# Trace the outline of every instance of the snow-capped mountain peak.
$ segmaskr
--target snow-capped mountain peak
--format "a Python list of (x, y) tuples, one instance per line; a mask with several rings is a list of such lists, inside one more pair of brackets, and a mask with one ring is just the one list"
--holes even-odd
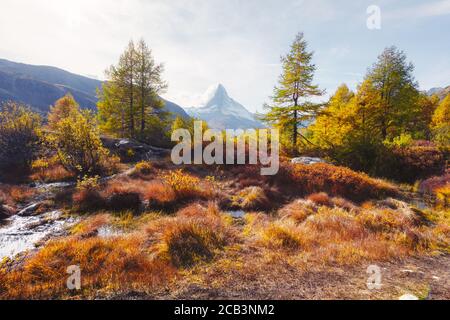
[(203, 95), (199, 106), (194, 108), (187, 108), (186, 111), (192, 116), (203, 120), (207, 122), (211, 128), (224, 129), (234, 129), (259, 128), (264, 126), (260, 122), (256, 120), (253, 114), (248, 111), (245, 107), (230, 97), (226, 89), (222, 84), (218, 83), (209, 87)]
[(201, 101), (201, 103), (199, 107), (206, 107), (215, 103), (221, 104), (224, 100), (228, 100), (230, 99), (227, 92), (225, 88), (222, 84), (218, 83), (209, 87), (203, 95)]

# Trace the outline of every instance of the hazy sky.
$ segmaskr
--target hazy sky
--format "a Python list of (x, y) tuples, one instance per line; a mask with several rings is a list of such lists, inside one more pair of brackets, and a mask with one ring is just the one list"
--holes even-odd
[[(385, 47), (394, 44), (406, 52), (408, 57), (416, 66), (415, 74), (421, 88), (450, 85), (450, 0), (368, 0), (347, 1), (338, 0), (146, 0), (0, 0), (0, 57), (24, 63), (50, 65), (88, 76), (102, 78), (105, 69), (116, 61), (129, 40), (143, 37), (152, 49), (157, 61), (165, 63), (164, 77), (169, 83), (169, 89), (164, 96), (185, 107), (196, 104), (201, 94), (212, 84), (219, 82), (224, 84), (231, 96), (243, 104), (251, 111), (262, 110), (261, 105), (268, 100), (280, 72), (279, 56), (286, 53), (296, 33), (302, 30), (309, 43), (309, 48), (315, 52), (314, 61), (317, 65), (316, 82), (330, 94), (343, 82), (353, 87), (361, 81), (367, 69)], [(369, 30), (366, 25), (368, 15), (366, 11), (369, 5), (378, 5), (381, 10), (381, 30)]]

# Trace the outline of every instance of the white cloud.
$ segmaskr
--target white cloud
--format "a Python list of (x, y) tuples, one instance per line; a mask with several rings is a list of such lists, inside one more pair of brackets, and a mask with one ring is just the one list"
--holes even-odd
[[(32, 64), (44, 64), (57, 66), (79, 74), (90, 74), (103, 79), (103, 72), (111, 64), (115, 63), (130, 38), (138, 39), (142, 36), (152, 49), (156, 60), (165, 63), (166, 70), (164, 76), (169, 83), (169, 90), (164, 96), (184, 106), (196, 104), (199, 97), (210, 84), (220, 82), (224, 84), (231, 96), (253, 111), (259, 109), (272, 93), (280, 71), (279, 56), (286, 53), (295, 34), (299, 31), (304, 31), (311, 50), (315, 50), (314, 61), (318, 66), (317, 81), (321, 86), (329, 88), (342, 81), (339, 77), (346, 71), (363, 73), (368, 64), (359, 65), (354, 62), (361, 56), (367, 56), (370, 45), (355, 44), (358, 34), (367, 31), (358, 19), (365, 16), (363, 5), (348, 1), (317, 0), (313, 1), (301, 0), (280, 1), (274, 0), (114, 0), (0, 0), (0, 57)], [(424, 15), (448, 14), (450, 0), (429, 3), (398, 12), (403, 15), (407, 12)], [(319, 68), (331, 68), (334, 72), (324, 76)]]
[(385, 14), (385, 16), (383, 12), (383, 18), (392, 19), (401, 19), (416, 18), (431, 17), (445, 15), (450, 15), (450, 0), (442, 0), (440, 1), (435, 1), (433, 2), (427, 1), (427, 3), (394, 10)]

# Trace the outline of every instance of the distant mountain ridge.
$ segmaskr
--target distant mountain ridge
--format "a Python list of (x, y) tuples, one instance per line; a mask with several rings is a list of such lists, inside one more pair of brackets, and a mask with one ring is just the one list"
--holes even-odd
[(449, 93), (450, 95), (450, 86), (448, 86), (444, 88), (439, 87), (431, 88), (431, 89), (427, 91), (427, 95), (431, 96), (432, 95), (437, 95), (441, 100), (445, 98)]
[[(68, 93), (72, 94), (77, 102), (84, 108), (95, 110), (98, 99), (95, 91), (102, 86), (101, 81), (72, 73), (52, 66), (40, 66), (14, 62), (0, 58), (0, 102), (12, 100), (26, 104), (30, 106), (35, 110), (42, 113), (48, 112), (50, 107), (54, 102)], [(185, 111), (178, 105), (169, 101), (162, 99), (165, 103), (165, 110), (184, 117), (189, 117)]]
[(217, 84), (210, 87), (203, 96), (203, 101), (198, 107), (192, 108), (186, 108), (186, 110), (190, 116), (206, 121), (211, 128), (216, 129), (236, 129), (259, 128), (265, 127), (264, 125), (256, 119), (254, 114), (250, 113), (245, 107), (230, 97), (222, 84)]

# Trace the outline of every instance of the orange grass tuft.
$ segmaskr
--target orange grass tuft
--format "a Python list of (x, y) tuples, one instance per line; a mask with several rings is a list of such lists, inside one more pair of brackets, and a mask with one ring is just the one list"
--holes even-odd
[[(162, 260), (153, 258), (144, 249), (144, 239), (136, 236), (128, 236), (111, 239), (89, 238), (82, 240), (72, 237), (57, 241), (53, 241), (48, 244), (35, 255), (30, 258), (19, 268), (11, 272), (0, 270), (0, 298), (13, 299), (37, 299), (59, 297), (69, 297), (73, 295), (85, 296), (89, 294), (97, 295), (102, 293), (107, 294), (113, 292), (147, 290), (167, 282), (174, 272), (173, 268)], [(68, 290), (66, 285), (67, 277), (67, 267), (73, 265), (80, 266), (82, 291)]]
[(192, 205), (179, 211), (176, 217), (158, 220), (150, 223), (146, 230), (149, 235), (154, 237), (159, 255), (165, 256), (174, 266), (183, 268), (189, 267), (201, 261), (207, 261), (213, 258), (217, 250), (221, 249), (226, 245), (231, 243), (236, 239), (235, 235), (226, 218), (219, 213), (218, 209), (215, 205), (211, 204), (207, 207), (203, 207), (199, 205)]

